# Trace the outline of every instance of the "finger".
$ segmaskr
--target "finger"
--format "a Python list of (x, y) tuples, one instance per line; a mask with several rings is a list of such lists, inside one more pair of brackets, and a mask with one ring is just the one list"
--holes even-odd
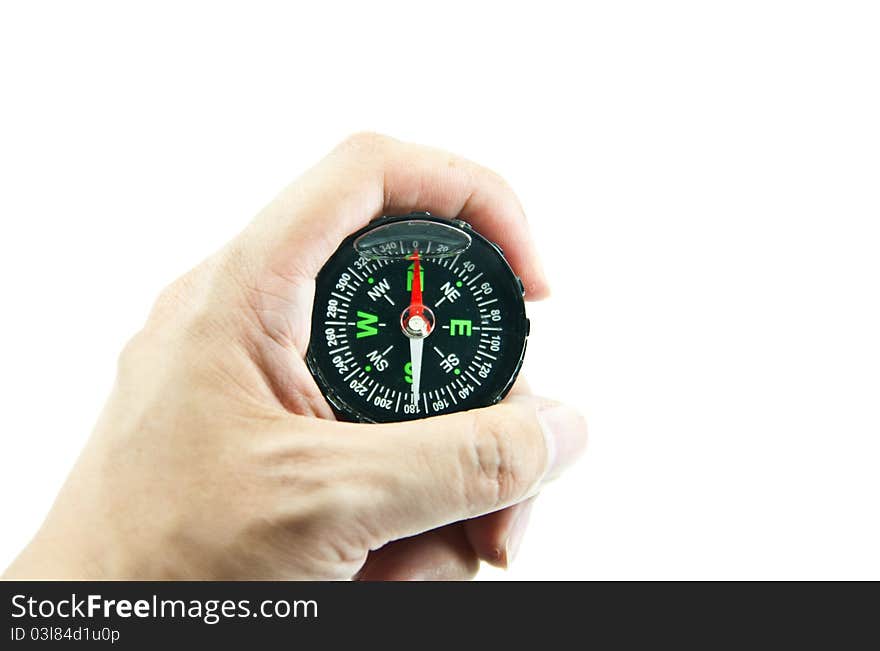
[(528, 396), (514, 396), (497, 406), (409, 422), (380, 425), (332, 424), (334, 438), (356, 461), (359, 490), (351, 490), (347, 496), (349, 510), (363, 520), (364, 527), (381, 526), (388, 539), (398, 539), (454, 522), (486, 514), (512, 505), (534, 495), (543, 483), (557, 476), (581, 454), (586, 442), (586, 426), (581, 414), (567, 406)]
[(523, 280), (528, 299), (540, 299), (550, 292), (520, 203), (510, 187), (495, 173), (470, 161), (441, 150), (402, 142), (376, 134), (358, 134), (348, 139), (279, 195), (257, 218), (246, 232), (249, 245), (257, 254), (256, 260), (269, 259), (272, 268), (286, 277), (303, 275), (312, 279), (344, 238), (381, 214), (403, 213), (414, 210), (427, 210), (440, 216), (461, 218), (470, 222), (477, 230), (503, 247), (513, 268)]
[(466, 537), (471, 547), (479, 558), (497, 567), (506, 568), (514, 561), (527, 528), (536, 495), (515, 505), (474, 519), (468, 520), (463, 523)]
[(461, 525), (451, 525), (409, 538), (392, 542), (370, 554), (365, 564), (355, 578), (362, 581), (467, 580), (476, 576), (479, 568), (479, 560), (468, 542)]
[(513, 386), (507, 396), (528, 395), (532, 395), (531, 387), (523, 374), (519, 374)]
[[(480, 517), (464, 521), (463, 525), (468, 539), (480, 559), (498, 567), (508, 567), (514, 558), (523, 534), (527, 525), (531, 508), (531, 499)], [(520, 374), (508, 396), (531, 395), (531, 390), (525, 377)]]

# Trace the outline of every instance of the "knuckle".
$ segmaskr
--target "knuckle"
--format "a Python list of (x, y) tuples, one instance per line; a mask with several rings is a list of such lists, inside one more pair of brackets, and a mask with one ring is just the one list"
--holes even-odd
[(373, 153), (380, 152), (387, 148), (393, 141), (390, 137), (376, 132), (368, 131), (361, 131), (349, 135), (340, 145), (340, 149), (344, 151), (350, 151), (358, 153)]
[(217, 256), (209, 259), (177, 279), (162, 289), (154, 304), (146, 323), (145, 330), (167, 337), (174, 333), (186, 335), (199, 341), (218, 335), (231, 321), (231, 306), (238, 306), (238, 285), (234, 282), (223, 262), (224, 258)]
[(492, 169), (487, 167), (481, 167), (482, 172), (497, 185), (505, 190), (512, 192), (512, 187), (504, 176)]
[(153, 308), (153, 313), (162, 313), (167, 311), (176, 309), (185, 299), (189, 284), (186, 275), (173, 281), (161, 289), (154, 303)]
[(516, 445), (513, 433), (514, 421), (496, 409), (488, 409), (475, 412), (473, 419), (473, 434), (469, 443), (470, 449), (466, 455), (466, 462), (470, 467), (466, 476), (473, 477), (473, 485), (469, 488), (473, 492), (469, 499), (472, 504), (485, 503), (494, 506), (510, 503), (523, 495), (530, 487), (531, 474), (529, 461)]
[(145, 336), (143, 331), (139, 331), (126, 342), (117, 357), (116, 363), (117, 377), (123, 379), (136, 376), (139, 366), (139, 360), (143, 357), (145, 344), (144, 343)]
[(200, 277), (200, 267), (196, 267), (173, 281), (161, 289), (153, 304), (148, 320), (147, 326), (158, 325), (163, 325), (185, 314), (191, 313), (194, 307), (201, 305), (202, 301), (197, 300), (201, 284)]
[(448, 166), (463, 168), (470, 176), (473, 181), (478, 181), (496, 186), (502, 190), (511, 193), (513, 192), (512, 187), (505, 177), (493, 169), (470, 160), (451, 155)]

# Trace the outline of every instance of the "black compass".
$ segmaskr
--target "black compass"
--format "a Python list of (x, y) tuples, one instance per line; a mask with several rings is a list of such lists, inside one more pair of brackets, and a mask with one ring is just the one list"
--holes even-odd
[(311, 334), (307, 357), (308, 366), (329, 403), (341, 419), (368, 422), (388, 422), (415, 419), (496, 404), (508, 393), (522, 365), (529, 329), (523, 298), (523, 285), (504, 258), (502, 250), (462, 221), (445, 219), (421, 212), (375, 220), (343, 242), (317, 275)]

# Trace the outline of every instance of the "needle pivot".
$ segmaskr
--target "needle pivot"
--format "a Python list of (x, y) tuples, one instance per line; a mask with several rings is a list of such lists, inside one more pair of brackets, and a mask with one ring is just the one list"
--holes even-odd
[(423, 309), (421, 314), (412, 315), (410, 306), (403, 310), (400, 321), (402, 330), (406, 337), (411, 339), (414, 338), (422, 339), (431, 334), (434, 328), (435, 320), (433, 312), (429, 307), (422, 306)]

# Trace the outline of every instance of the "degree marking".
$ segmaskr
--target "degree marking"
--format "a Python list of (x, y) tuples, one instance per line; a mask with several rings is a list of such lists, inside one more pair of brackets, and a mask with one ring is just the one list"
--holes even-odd
[(465, 371), (465, 375), (466, 375), (471, 379), (479, 386), (482, 384), (471, 375), (470, 371)]
[(469, 287), (473, 288), (473, 285), (479, 277), (480, 278), (483, 274), (483, 272), (480, 272), (480, 273), (476, 275), (472, 278), (468, 284)]

